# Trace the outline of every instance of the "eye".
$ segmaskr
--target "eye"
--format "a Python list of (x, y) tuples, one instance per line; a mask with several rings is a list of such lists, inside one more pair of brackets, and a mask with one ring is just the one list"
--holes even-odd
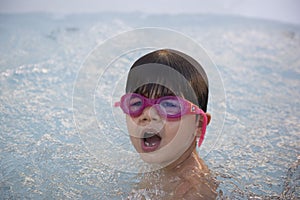
[(164, 101), (160, 103), (161, 106), (165, 108), (174, 108), (175, 106), (175, 108), (179, 106), (177, 102), (173, 101)]
[(134, 111), (138, 110), (142, 107), (143, 103), (143, 102), (140, 98), (136, 97), (133, 97), (129, 100), (128, 105), (129, 109), (134, 112)]
[(130, 105), (128, 105), (132, 107), (133, 106), (141, 106), (142, 104), (142, 102), (141, 101), (137, 101), (135, 102), (130, 102)]
[(166, 113), (170, 115), (174, 115), (180, 113), (181, 111), (181, 106), (179, 101), (174, 99), (167, 99), (160, 102), (160, 106)]

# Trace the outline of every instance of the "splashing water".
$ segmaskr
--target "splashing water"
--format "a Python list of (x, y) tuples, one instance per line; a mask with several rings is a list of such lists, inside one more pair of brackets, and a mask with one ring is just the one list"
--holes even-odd
[[(199, 155), (206, 155), (204, 159), (220, 183), (218, 190), (219, 198), (240, 199), (258, 198), (267, 199), (299, 199), (300, 172), (299, 167), (300, 157), (299, 93), (300, 69), (300, 27), (292, 25), (266, 21), (233, 17), (222, 17), (206, 15), (159, 16), (144, 16), (140, 14), (107, 14), (72, 15), (59, 18), (52, 15), (40, 14), (8, 15), (0, 15), (0, 83), (1, 87), (0, 94), (0, 195), (1, 199), (17, 199), (22, 198), (39, 199), (48, 197), (60, 199), (126, 199), (133, 187), (141, 178), (137, 175), (114, 170), (105, 164), (100, 162), (88, 151), (78, 135), (73, 119), (72, 104), (73, 85), (82, 62), (92, 48), (106, 39), (123, 31), (142, 26), (160, 26), (175, 29), (187, 35), (203, 45), (217, 66), (223, 79), (226, 95), (226, 118), (222, 133), (213, 149), (205, 148), (205, 141)], [(112, 127), (111, 121), (103, 121), (102, 126)], [(117, 145), (119, 140), (111, 138)]]

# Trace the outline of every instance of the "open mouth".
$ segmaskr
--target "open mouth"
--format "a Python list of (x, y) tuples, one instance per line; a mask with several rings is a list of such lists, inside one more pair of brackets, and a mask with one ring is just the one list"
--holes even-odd
[(145, 132), (143, 136), (143, 138), (141, 138), (142, 142), (141, 140), (142, 145), (140, 146), (142, 146), (142, 150), (145, 152), (151, 152), (157, 150), (159, 146), (161, 141), (161, 137), (160, 137), (159, 133), (153, 132)]

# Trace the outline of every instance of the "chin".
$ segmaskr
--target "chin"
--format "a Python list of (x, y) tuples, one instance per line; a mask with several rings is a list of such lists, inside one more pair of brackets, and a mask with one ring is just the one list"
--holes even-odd
[(140, 153), (140, 156), (143, 161), (149, 164), (167, 165), (165, 164), (167, 164), (167, 160), (161, 156), (157, 155), (155, 154), (157, 153), (152, 152), (150, 153)]

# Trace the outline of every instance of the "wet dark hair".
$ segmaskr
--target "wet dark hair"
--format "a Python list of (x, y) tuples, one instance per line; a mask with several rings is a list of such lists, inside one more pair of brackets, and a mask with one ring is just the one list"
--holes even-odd
[[(157, 98), (164, 96), (174, 95), (183, 97), (188, 100), (197, 105), (205, 112), (207, 111), (208, 93), (209, 93), (207, 76), (201, 65), (195, 60), (189, 56), (181, 52), (170, 49), (161, 49), (149, 53), (143, 56), (134, 62), (129, 72), (126, 87), (126, 93), (132, 92), (140, 94), (149, 98)], [(155, 77), (146, 81), (150, 74), (154, 69), (159, 69), (153, 72)], [(141, 69), (143, 68), (147, 69), (134, 74), (135, 69)]]

